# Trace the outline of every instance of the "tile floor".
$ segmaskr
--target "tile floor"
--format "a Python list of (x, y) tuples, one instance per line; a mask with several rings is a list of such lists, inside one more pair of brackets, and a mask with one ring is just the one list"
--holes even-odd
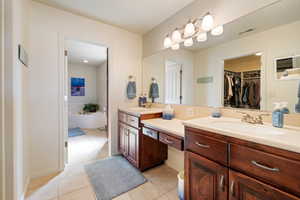
[(70, 137), (68, 142), (69, 148), (69, 152), (68, 154), (69, 158), (68, 160), (70, 165), (78, 164), (100, 159), (106, 157), (108, 152), (108, 150), (107, 146), (105, 146), (107, 143), (107, 135), (106, 131), (102, 131), (98, 129), (83, 129), (83, 130), (86, 134), (86, 135), (74, 137)]
[[(96, 200), (96, 198), (86, 173), (85, 174), (84, 165), (97, 159), (102, 159), (108, 156), (108, 147), (107, 142), (102, 146), (102, 148), (91, 152), (89, 159), (83, 157), (72, 160), (70, 156), (71, 165), (70, 163), (63, 172), (32, 180), (28, 187), (28, 191), (26, 195), (26, 200)], [(113, 199), (116, 200), (178, 200), (177, 193), (177, 172), (165, 165), (164, 165), (148, 170), (142, 174), (149, 180), (146, 183)], [(89, 138), (95, 137), (97, 131), (89, 130), (87, 136)], [(74, 138), (75, 144), (77, 139), (78, 138)], [(83, 159), (82, 163), (79, 161)]]

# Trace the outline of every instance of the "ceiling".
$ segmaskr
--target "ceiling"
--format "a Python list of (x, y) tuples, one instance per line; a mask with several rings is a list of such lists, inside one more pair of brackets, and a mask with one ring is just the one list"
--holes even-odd
[[(98, 66), (105, 62), (107, 59), (107, 48), (103, 46), (93, 44), (79, 41), (71, 40), (67, 40), (66, 43), (66, 48), (68, 52), (68, 62), (74, 64), (80, 64), (88, 66)], [(83, 60), (87, 60), (88, 62), (89, 63), (84, 63)]]
[[(260, 9), (248, 15), (242, 17), (230, 23), (224, 25), (224, 33), (220, 36), (215, 37), (208, 34), (208, 40), (205, 42), (195, 42), (193, 46), (185, 49), (194, 50), (198, 50), (211, 47), (228, 41), (240, 38), (254, 34), (260, 32), (282, 25), (294, 22), (300, 20), (300, 15), (299, 11), (300, 5), (300, 0), (283, 0), (275, 3), (262, 9)], [(241, 35), (239, 33), (247, 30), (252, 28), (255, 30)]]
[(157, 25), (161, 23), (189, 4), (195, 0), (120, 0), (77, 0), (34, 0), (40, 2), (59, 8), (78, 14), (95, 19), (99, 20), (106, 23), (120, 27), (127, 30), (141, 34), (143, 34), (151, 30)]

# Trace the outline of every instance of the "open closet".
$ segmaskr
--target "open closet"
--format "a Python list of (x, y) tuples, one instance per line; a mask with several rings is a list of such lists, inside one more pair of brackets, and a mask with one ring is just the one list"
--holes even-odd
[(244, 108), (255, 109), (260, 109), (261, 95), (261, 67), (260, 56), (252, 55), (228, 60), (225, 60), (224, 65), (224, 107)]

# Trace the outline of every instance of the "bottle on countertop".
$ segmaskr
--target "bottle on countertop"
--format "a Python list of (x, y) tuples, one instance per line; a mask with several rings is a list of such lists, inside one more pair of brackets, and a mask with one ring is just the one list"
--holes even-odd
[(214, 118), (220, 118), (221, 116), (222, 115), (219, 107), (214, 107), (212, 111), (211, 116)]
[(143, 105), (144, 98), (142, 93), (139, 97), (138, 102), (139, 107), (142, 107)]
[(145, 92), (143, 96), (142, 97), (142, 101), (144, 106), (147, 102), (147, 94)]
[(289, 114), (290, 112), (288, 108), (288, 102), (281, 102), (281, 110), (283, 113), (284, 114)]
[(278, 103), (274, 103), (275, 106), (273, 111), (272, 114), (272, 125), (275, 127), (279, 128), (283, 128), (284, 118), (284, 114), (282, 110), (282, 104), (277, 102)]
[(170, 106), (172, 105), (168, 105), (164, 108), (163, 112), (163, 116), (162, 114), (163, 119), (168, 120), (172, 120), (172, 119), (174, 116), (174, 109)]

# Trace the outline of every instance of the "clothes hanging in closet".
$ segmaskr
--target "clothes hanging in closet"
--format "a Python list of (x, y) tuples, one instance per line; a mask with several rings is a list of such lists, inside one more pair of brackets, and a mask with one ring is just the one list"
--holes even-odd
[(245, 106), (246, 105), (250, 106), (250, 108), (259, 108), (260, 106), (260, 99), (261, 101), (260, 94), (260, 79), (256, 79), (258, 80), (253, 80), (247, 81), (247, 79), (244, 83), (242, 91), (242, 102)]
[(225, 105), (228, 104), (234, 107), (239, 107), (239, 106), (241, 103), (240, 98), (241, 100), (241, 82), (240, 73), (238, 73), (226, 71), (225, 75), (224, 76), (224, 93)]
[(260, 92), (260, 71), (235, 72), (225, 70), (224, 77), (224, 105), (227, 106), (239, 108), (248, 108), (259, 109), (260, 107), (260, 99), (261, 101)]

